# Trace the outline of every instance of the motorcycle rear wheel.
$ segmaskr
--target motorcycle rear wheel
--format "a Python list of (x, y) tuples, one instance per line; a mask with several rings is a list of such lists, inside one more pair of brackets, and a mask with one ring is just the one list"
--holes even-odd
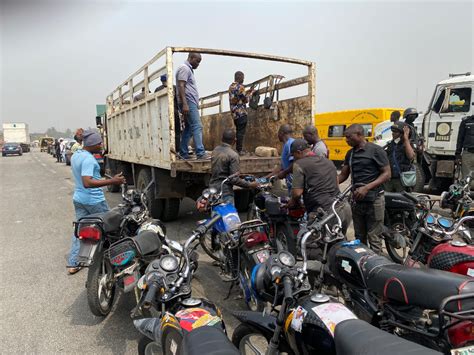
[(262, 334), (248, 326), (244, 324), (241, 324), (234, 330), (232, 338), (232, 342), (239, 350), (242, 355), (258, 355), (265, 354), (269, 341)]
[(162, 355), (163, 353), (161, 345), (152, 340), (147, 337), (143, 336), (139, 341), (138, 346), (138, 354), (141, 355)]
[(411, 241), (407, 233), (410, 234), (406, 229), (407, 227), (403, 225), (402, 221), (396, 221), (388, 228), (391, 230), (395, 230), (401, 234), (405, 238), (406, 246), (401, 248), (396, 248), (395, 244), (389, 240), (385, 239), (385, 245), (388, 253), (391, 259), (395, 262), (399, 264), (403, 264), (405, 260), (408, 255), (408, 251), (410, 250)]
[(101, 317), (107, 316), (111, 311), (114, 299), (116, 285), (111, 281), (112, 275), (112, 271), (110, 265), (105, 261), (103, 252), (99, 252), (94, 256), (94, 260), (88, 271), (87, 282), (86, 287), (88, 304), (91, 311), (94, 315)]

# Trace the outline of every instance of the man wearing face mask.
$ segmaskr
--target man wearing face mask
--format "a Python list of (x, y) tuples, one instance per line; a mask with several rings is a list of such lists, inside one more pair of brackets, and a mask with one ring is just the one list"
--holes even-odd
[(401, 192), (407, 189), (402, 184), (400, 178), (400, 173), (411, 170), (412, 164), (415, 157), (415, 153), (409, 138), (410, 134), (410, 127), (399, 121), (393, 124), (391, 128), (393, 140), (388, 143), (386, 150), (390, 165), (391, 171), (391, 179), (383, 185), (386, 192)]

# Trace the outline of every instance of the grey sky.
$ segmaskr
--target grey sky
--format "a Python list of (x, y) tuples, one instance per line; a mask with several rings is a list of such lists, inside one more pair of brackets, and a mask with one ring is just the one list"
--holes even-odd
[[(74, 1), (48, 2), (0, 1), (1, 58), (1, 122), (22, 121), (29, 123), (31, 132), (41, 132), (52, 126), (60, 130), (94, 125), (95, 103), (102, 103), (112, 90), (166, 45), (218, 48), (282, 55), (314, 61), (317, 66), (316, 112), (369, 107), (400, 107), (413, 106), (425, 111), (435, 84), (452, 72), (473, 71), (473, 2), (338, 2), (204, 2)], [(225, 89), (232, 80), (234, 70), (245, 70), (248, 81), (269, 74), (269, 67), (235, 60), (224, 61), (205, 56), (196, 74), (201, 96)]]

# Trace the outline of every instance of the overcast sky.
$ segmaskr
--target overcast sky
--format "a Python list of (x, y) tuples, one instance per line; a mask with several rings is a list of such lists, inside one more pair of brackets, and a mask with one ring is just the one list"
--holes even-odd
[[(167, 45), (218, 48), (282, 55), (314, 61), (317, 67), (316, 112), (371, 107), (402, 107), (413, 106), (425, 111), (436, 83), (448, 77), (448, 73), (473, 71), (474, 48), (473, 1), (426, 2), (295, 2), (220, 1), (216, 2), (100, 1), (10, 1), (0, 0), (1, 81), (0, 112), (2, 122), (28, 122), (31, 132), (43, 132), (51, 125), (59, 129), (94, 126), (95, 104), (105, 102), (105, 97), (131, 74)], [(232, 80), (234, 70), (246, 71), (248, 81), (277, 71), (274, 67), (259, 66), (248, 61), (220, 60), (204, 56), (196, 75), (201, 96), (225, 89)], [(280, 71), (293, 74), (291, 68)]]

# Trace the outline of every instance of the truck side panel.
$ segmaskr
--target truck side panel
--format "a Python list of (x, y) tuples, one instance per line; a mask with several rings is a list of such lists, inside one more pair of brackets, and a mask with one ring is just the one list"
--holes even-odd
[(162, 93), (156, 94), (150, 94), (144, 99), (138, 102), (131, 104), (129, 108), (124, 111), (112, 115), (107, 118), (108, 145), (107, 147), (109, 158), (114, 159), (162, 168), (169, 169), (171, 164), (170, 143), (170, 131), (168, 113), (168, 97)]

